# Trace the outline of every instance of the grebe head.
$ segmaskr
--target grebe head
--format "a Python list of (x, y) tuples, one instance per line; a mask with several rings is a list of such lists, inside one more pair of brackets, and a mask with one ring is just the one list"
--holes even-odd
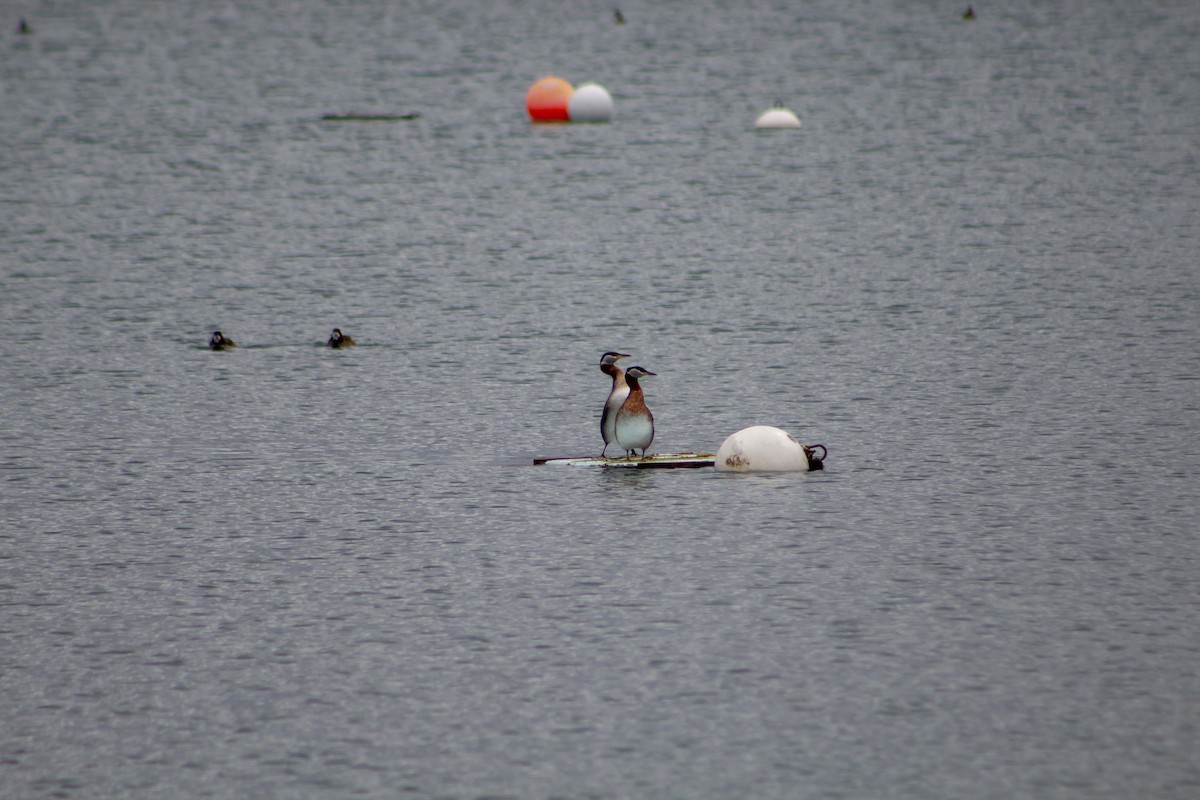
[(214, 349), (222, 347), (226, 345), (227, 341), (220, 331), (214, 331), (209, 342), (209, 346)]
[(629, 357), (629, 354), (623, 354), (613, 351), (608, 351), (602, 357), (600, 363), (601, 366), (610, 366), (615, 365), (617, 361)]
[(326, 345), (333, 348), (339, 348), (357, 345), (355, 340), (350, 336), (343, 334), (340, 328), (334, 328)]
[(636, 380), (649, 376), (654, 376), (656, 373), (651, 372), (640, 366), (634, 366), (626, 370), (626, 377)]

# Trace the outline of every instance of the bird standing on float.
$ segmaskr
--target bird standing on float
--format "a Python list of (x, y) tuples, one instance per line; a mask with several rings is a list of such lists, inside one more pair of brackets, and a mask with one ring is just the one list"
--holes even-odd
[(601, 425), (601, 433), (605, 445), (600, 456), (603, 458), (610, 443), (616, 442), (615, 425), (616, 416), (618, 412), (629, 393), (629, 387), (626, 381), (624, 370), (616, 365), (616, 362), (630, 356), (613, 351), (604, 353), (600, 361), (600, 370), (605, 374), (611, 376), (612, 380), (610, 392), (602, 410)]
[(629, 393), (617, 413), (615, 421), (615, 433), (618, 445), (631, 457), (640, 448), (642, 458), (646, 458), (646, 450), (654, 439), (654, 423), (653, 416), (644, 401), (644, 394), (639, 382), (642, 378), (655, 375), (642, 367), (636, 365), (625, 372), (625, 379), (629, 388)]

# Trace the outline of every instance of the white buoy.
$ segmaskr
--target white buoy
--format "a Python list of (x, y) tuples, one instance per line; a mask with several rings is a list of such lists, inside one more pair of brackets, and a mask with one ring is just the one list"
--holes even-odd
[(594, 83), (586, 83), (579, 86), (571, 96), (568, 102), (568, 115), (571, 122), (593, 123), (610, 121), (613, 115), (613, 100), (609, 92), (601, 85)]
[(811, 469), (820, 469), (820, 459), (814, 464), (810, 463), (809, 453), (806, 448), (787, 432), (773, 426), (755, 425), (738, 431), (728, 437), (719, 448), (714, 464), (715, 470), (737, 472), (760, 471), (807, 471)]
[(775, 106), (762, 114), (758, 117), (755, 124), (755, 128), (801, 128), (801, 122), (795, 113), (781, 106)]

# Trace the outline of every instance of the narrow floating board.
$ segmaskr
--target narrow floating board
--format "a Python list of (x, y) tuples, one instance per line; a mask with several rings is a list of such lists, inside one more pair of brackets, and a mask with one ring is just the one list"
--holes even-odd
[(688, 468), (711, 467), (715, 461), (715, 454), (688, 453), (660, 453), (652, 454), (643, 459), (638, 457), (602, 458), (597, 456), (583, 457), (552, 457), (536, 458), (533, 463), (537, 465), (555, 465), (588, 467), (648, 469), (653, 468)]
[(407, 114), (325, 114), (320, 118), (325, 121), (352, 122), (387, 121), (405, 121), (418, 119), (421, 115), (418, 113), (411, 113)]

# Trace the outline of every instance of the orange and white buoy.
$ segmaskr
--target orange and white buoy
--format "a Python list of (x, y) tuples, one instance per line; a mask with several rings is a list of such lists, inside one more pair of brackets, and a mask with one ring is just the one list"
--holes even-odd
[(532, 121), (536, 123), (569, 121), (568, 104), (575, 91), (573, 86), (568, 82), (555, 76), (546, 76), (534, 83), (527, 93), (525, 100), (526, 109)]

